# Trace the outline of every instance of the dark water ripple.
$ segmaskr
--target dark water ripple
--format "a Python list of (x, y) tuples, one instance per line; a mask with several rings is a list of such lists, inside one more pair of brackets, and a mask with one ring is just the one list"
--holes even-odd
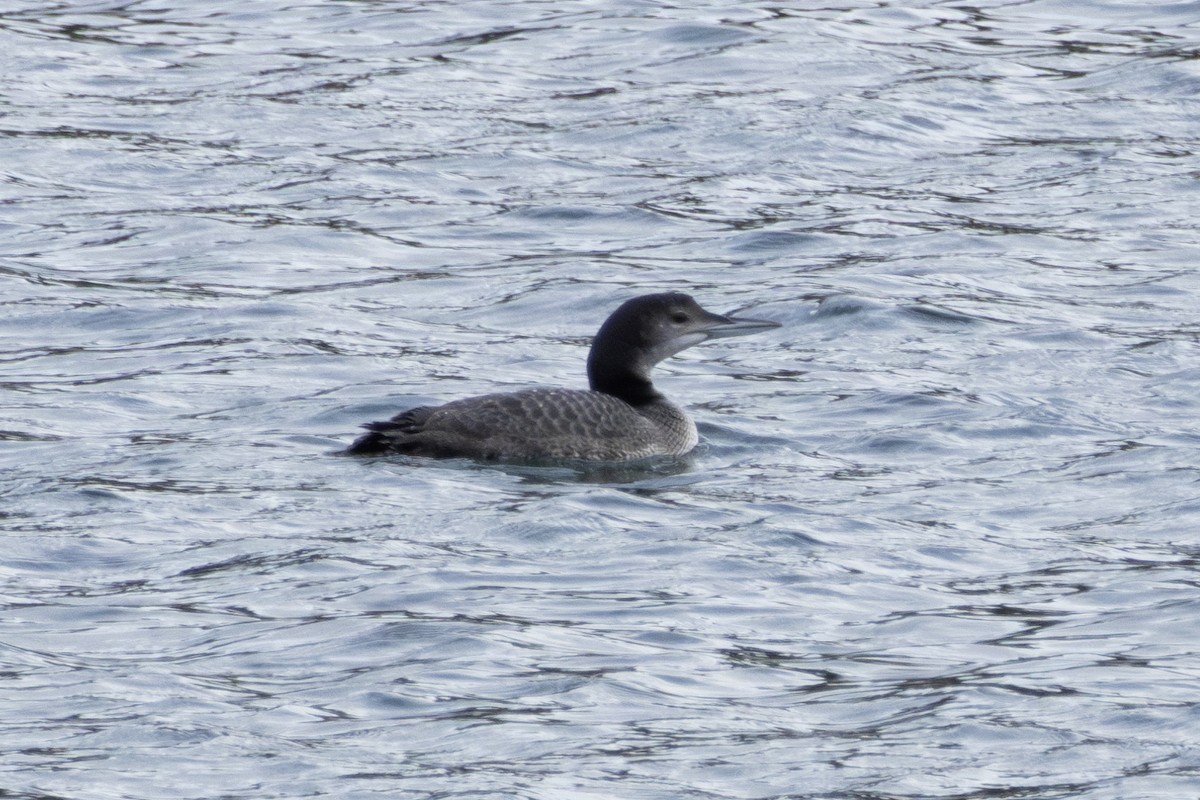
[[(484, 2), (213, 3), (0, 4), (0, 324), (1, 458), (0, 795), (17, 798), (370, 797), (970, 799), (1192, 797), (1200, 786), (1197, 403), (1198, 5), (1032, 2), (804, 5)], [(662, 366), (662, 387), (695, 410), (705, 444), (692, 462), (661, 470), (491, 469), (468, 464), (363, 463), (333, 456), (360, 423), (412, 404), (530, 383), (579, 385), (587, 339), (617, 299), (659, 288), (685, 288), (716, 309), (743, 308), (785, 323), (774, 333), (702, 347)]]

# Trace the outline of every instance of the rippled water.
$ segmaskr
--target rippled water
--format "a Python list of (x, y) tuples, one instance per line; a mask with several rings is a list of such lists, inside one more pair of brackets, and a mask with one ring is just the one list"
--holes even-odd
[[(2, 490), (0, 796), (20, 798), (518, 797), (523, 798), (1181, 798), (1200, 792), (1200, 470), (1196, 220), (1200, 209), (1200, 3), (1057, 2), (758, 4), (612, 2), (208, 2), (0, 4)], [(661, 366), (659, 386), (695, 412), (705, 444), (679, 470), (575, 472), (336, 458), (359, 424), (406, 407), (512, 385), (580, 385), (588, 338), (619, 299), (662, 288), (690, 290), (707, 306), (781, 320), (779, 331), (701, 346)]]

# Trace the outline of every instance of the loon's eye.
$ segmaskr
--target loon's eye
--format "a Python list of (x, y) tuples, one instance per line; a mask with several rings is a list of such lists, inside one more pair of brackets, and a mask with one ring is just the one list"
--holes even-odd
[(677, 324), (681, 324), (686, 323), (689, 319), (688, 315), (683, 312), (674, 312), (671, 316), (672, 321)]

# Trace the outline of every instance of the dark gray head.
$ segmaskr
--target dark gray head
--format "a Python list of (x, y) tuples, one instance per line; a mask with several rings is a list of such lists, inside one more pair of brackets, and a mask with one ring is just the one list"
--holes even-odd
[(633, 404), (648, 402), (661, 398), (648, 378), (651, 368), (660, 361), (687, 348), (713, 338), (750, 334), (779, 326), (778, 322), (725, 316), (704, 310), (690, 295), (673, 292), (645, 295), (627, 301), (609, 316), (595, 337), (588, 360), (588, 374), (591, 389), (616, 396)]

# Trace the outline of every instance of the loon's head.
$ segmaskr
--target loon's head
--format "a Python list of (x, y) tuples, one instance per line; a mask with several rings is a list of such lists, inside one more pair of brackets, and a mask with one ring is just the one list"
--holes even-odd
[(650, 382), (649, 373), (654, 365), (672, 355), (709, 339), (749, 334), (776, 327), (781, 324), (773, 321), (726, 316), (707, 311), (687, 294), (671, 292), (639, 296), (627, 301), (609, 316), (594, 339), (588, 361), (589, 382), (592, 389), (613, 395), (634, 404), (656, 400), (661, 397)]

